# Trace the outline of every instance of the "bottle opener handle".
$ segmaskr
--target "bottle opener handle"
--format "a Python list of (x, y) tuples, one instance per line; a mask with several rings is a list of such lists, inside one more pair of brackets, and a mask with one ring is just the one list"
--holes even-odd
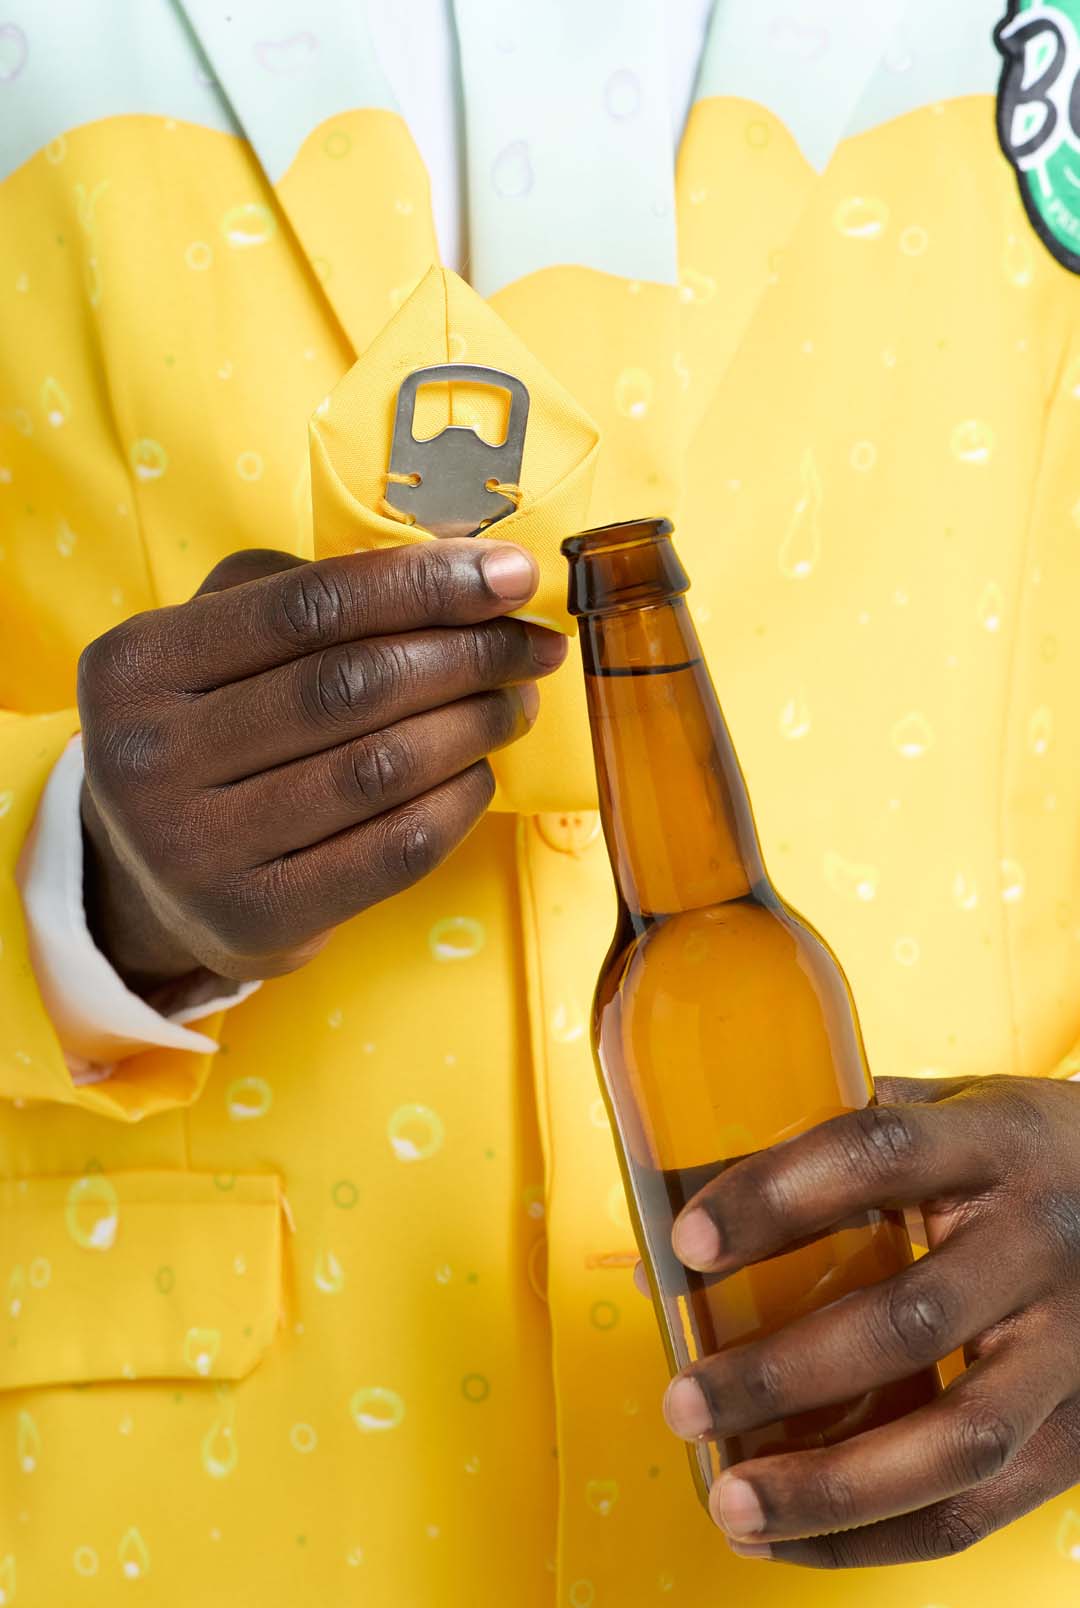
[[(516, 376), (484, 366), (460, 363), (426, 367), (407, 374), (398, 392), (386, 494), (387, 503), (436, 536), (472, 536), (514, 511), (518, 501), (490, 488), (494, 485), (518, 486), (530, 403), (528, 390)], [(484, 440), (472, 426), (450, 425), (434, 437), (419, 440), (414, 433), (416, 397), (421, 385), (454, 381), (487, 386), (509, 392), (510, 406), (505, 439), (495, 445)]]

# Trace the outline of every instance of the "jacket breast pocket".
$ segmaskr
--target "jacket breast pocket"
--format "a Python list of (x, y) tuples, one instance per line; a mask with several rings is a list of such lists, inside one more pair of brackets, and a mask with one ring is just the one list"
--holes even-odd
[(274, 1338), (282, 1303), (282, 1200), (280, 1180), (272, 1175), (217, 1175), (151, 1171), (84, 1174), (78, 1177), (36, 1177), (0, 1183), (0, 1390), (109, 1380), (201, 1378), (239, 1380), (251, 1372)]

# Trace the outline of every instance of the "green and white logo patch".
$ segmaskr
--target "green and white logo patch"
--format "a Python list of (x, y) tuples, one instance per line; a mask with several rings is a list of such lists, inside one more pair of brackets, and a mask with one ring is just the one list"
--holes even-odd
[(998, 131), (1002, 149), (1016, 171), (1025, 207), (1036, 231), (1057, 260), (1073, 272), (1080, 273), (1080, 0), (1010, 0), (1008, 14), (995, 30), (995, 42), (1005, 60), (998, 95)]

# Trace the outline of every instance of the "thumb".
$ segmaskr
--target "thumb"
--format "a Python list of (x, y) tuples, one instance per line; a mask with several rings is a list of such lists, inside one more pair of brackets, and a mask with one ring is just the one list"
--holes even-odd
[(237, 551), (225, 557), (211, 570), (198, 589), (195, 596), (219, 592), (303, 565), (306, 561), (280, 550), (254, 548)]

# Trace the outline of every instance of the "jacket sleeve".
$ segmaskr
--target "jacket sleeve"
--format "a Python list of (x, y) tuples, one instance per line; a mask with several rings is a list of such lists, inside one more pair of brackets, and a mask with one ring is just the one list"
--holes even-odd
[[(19, 867), (49, 776), (79, 724), (76, 710), (68, 709), (42, 715), (0, 711), (0, 1098), (22, 1103), (43, 1102), (80, 1106), (117, 1120), (131, 1122), (162, 1111), (192, 1103), (204, 1087), (212, 1061), (212, 1053), (154, 1048), (120, 1061), (105, 1081), (86, 1083), (75, 1082), (36, 980), (25, 913), (19, 891)], [(221, 1013), (200, 1024), (201, 1033), (213, 1040), (222, 1019)]]

